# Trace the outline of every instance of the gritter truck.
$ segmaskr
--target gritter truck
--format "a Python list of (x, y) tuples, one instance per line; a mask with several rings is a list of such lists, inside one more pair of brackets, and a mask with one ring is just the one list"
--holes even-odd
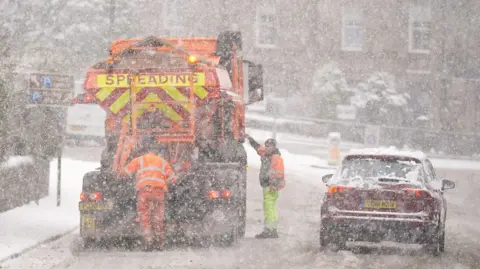
[(164, 38), (152, 37), (116, 40), (110, 46), (108, 59), (88, 68), (84, 85), (84, 93), (76, 98), (75, 103), (96, 103), (107, 112), (105, 123), (105, 136), (106, 146), (102, 154), (101, 167), (84, 175), (79, 205), (80, 217), (80, 236), (75, 249), (83, 249), (100, 241), (110, 242), (110, 239), (137, 239), (141, 236), (136, 209), (135, 180), (122, 175), (122, 170), (133, 157), (137, 144), (143, 136), (155, 136), (157, 143), (165, 143), (168, 147), (167, 160), (175, 167), (179, 181), (168, 190), (165, 223), (167, 243), (179, 240), (200, 240), (204, 242), (221, 242), (227, 245), (233, 244), (245, 235), (246, 217), (247, 154), (243, 146), (245, 138), (245, 106), (263, 100), (263, 66), (244, 59), (240, 54), (242, 47), (242, 38), (240, 32), (221, 32), (217, 38)]

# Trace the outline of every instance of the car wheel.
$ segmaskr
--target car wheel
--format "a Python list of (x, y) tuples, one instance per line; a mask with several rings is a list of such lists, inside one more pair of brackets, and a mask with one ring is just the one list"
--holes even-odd
[(337, 238), (336, 236), (334, 243), (336, 247), (336, 251), (343, 250), (347, 249), (346, 248), (347, 239), (346, 238), (342, 236), (338, 236)]
[(323, 228), (323, 226), (320, 230), (319, 239), (321, 248), (325, 248), (330, 244), (336, 245), (335, 246), (333, 250), (335, 251), (342, 250), (346, 248), (346, 242), (347, 242), (346, 238), (337, 231), (333, 229), (329, 228)]
[(426, 252), (434, 256), (438, 256), (441, 251), (440, 249), (441, 241), (441, 234), (440, 236), (438, 232), (436, 232), (431, 235), (431, 236), (427, 241), (425, 245)]
[(320, 242), (321, 249), (322, 248), (327, 247), (328, 243), (325, 233), (326, 234), (325, 230), (322, 228), (320, 228), (319, 238)]
[(445, 248), (445, 228), (443, 228), (442, 232), (439, 239), (439, 250), (440, 252), (444, 252)]

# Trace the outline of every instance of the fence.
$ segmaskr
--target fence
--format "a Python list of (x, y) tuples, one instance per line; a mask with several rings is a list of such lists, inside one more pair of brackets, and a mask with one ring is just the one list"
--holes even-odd
[[(398, 148), (403, 148), (407, 146), (410, 148), (421, 150), (432, 155), (443, 156), (454, 156), (457, 158), (480, 159), (480, 135), (472, 133), (458, 133), (427, 129), (423, 128), (410, 128), (398, 126), (380, 126), (380, 139), (379, 144), (383, 146), (394, 146)], [(246, 123), (247, 127), (253, 128), (273, 130), (275, 124), (276, 131), (322, 138), (326, 138), (329, 132), (340, 132), (343, 140), (364, 144), (364, 137), (366, 125), (353, 122), (318, 119), (303, 117), (287, 117), (275, 120), (271, 117), (256, 113), (249, 113), (246, 118)]]

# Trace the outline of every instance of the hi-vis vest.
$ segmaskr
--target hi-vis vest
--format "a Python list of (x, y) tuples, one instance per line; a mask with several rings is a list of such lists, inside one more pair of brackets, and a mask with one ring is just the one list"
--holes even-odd
[(139, 190), (149, 185), (153, 187), (158, 187), (168, 191), (168, 184), (172, 184), (176, 181), (176, 177), (172, 168), (168, 162), (162, 158), (152, 153), (149, 153), (134, 159), (125, 167), (125, 172), (130, 176), (135, 176), (136, 180), (136, 189)]
[(264, 154), (266, 149), (262, 146), (259, 146), (256, 150), (261, 158), (260, 179), (260, 185), (263, 187), (271, 187), (275, 189), (279, 190), (284, 189), (285, 185), (284, 164), (283, 159), (279, 154), (274, 154), (270, 157), (266, 157)]

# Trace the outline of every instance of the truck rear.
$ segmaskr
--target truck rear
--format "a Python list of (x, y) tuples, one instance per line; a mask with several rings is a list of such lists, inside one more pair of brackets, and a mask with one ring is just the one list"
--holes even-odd
[(102, 168), (85, 174), (79, 205), (81, 218), (80, 231), (83, 246), (103, 239), (122, 238), (134, 239), (140, 237), (136, 207), (135, 180), (122, 174), (123, 168), (134, 157), (137, 143), (143, 135), (155, 136), (157, 143), (167, 145), (168, 153), (164, 157), (174, 166), (179, 178), (179, 183), (169, 187), (167, 198), (167, 211), (165, 219), (167, 241), (176, 241), (184, 239), (214, 239), (229, 244), (244, 236), (246, 221), (246, 174), (247, 158), (243, 144), (245, 137), (244, 113), (246, 104), (262, 100), (263, 96), (261, 67), (236, 56), (236, 49), (241, 47), (241, 38), (238, 33), (227, 32), (220, 35), (218, 39), (208, 38), (161, 39), (152, 38), (118, 41), (111, 46), (112, 54), (108, 61), (93, 66), (87, 74), (84, 99), (95, 100), (107, 113), (106, 127), (105, 131), (107, 144), (102, 157)]

